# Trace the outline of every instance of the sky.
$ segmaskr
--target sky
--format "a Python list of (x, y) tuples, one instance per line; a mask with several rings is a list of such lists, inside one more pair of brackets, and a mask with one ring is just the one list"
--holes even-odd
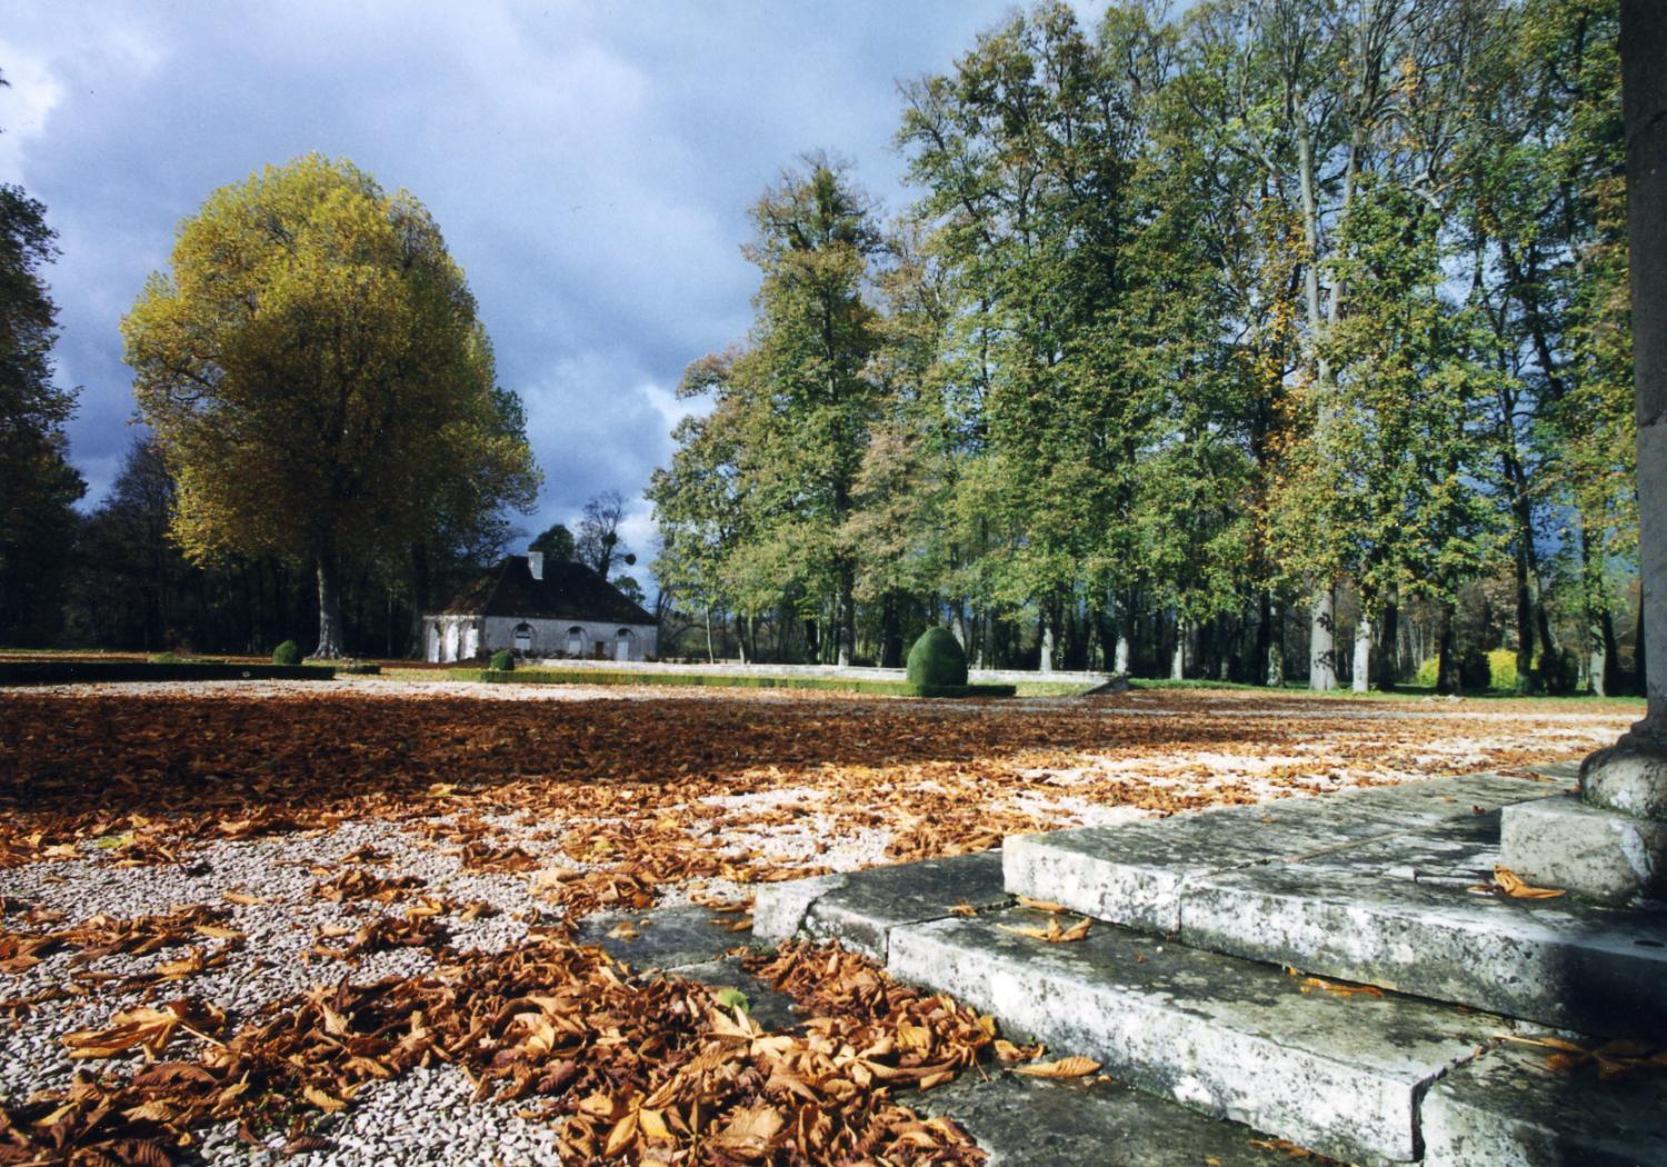
[(8, 0), (0, 44), (0, 182), (16, 183), (45, 204), (63, 254), (47, 273), (63, 331), (55, 354), (60, 384), (80, 387), (79, 412), (69, 427), (72, 459), (89, 482), (88, 507), (105, 495), (133, 438), (134, 405), (117, 326), (151, 272), (166, 267), (175, 227), (216, 188), (310, 151), (352, 159), (389, 189), (408, 188), (430, 209), (467, 274), (497, 354), (500, 381), (523, 397), (532, 447), (547, 478), (536, 512), (516, 520), (530, 535), (555, 522), (574, 523), (588, 497), (615, 488), (629, 499), (625, 538), (645, 559), (654, 552), (651, 509), (641, 496), (652, 470), (670, 460), (672, 427), (692, 405), (673, 394), (684, 366), (745, 336), (758, 275), (742, 258), (749, 204), (801, 154), (821, 148), (854, 163), (857, 180), (893, 212), (910, 198), (893, 140), (901, 115), (898, 81), (942, 71), (1013, 9), (1005, 0), (656, 0), (525, 3), (424, 0), (265, 0), (261, 2)]

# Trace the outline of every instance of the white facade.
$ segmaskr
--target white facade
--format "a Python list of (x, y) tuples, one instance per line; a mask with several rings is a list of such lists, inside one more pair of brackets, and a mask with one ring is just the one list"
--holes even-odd
[(571, 658), (622, 661), (642, 661), (657, 655), (657, 628), (653, 625), (622, 625), (594, 621), (445, 614), (423, 618), (424, 657), (431, 663), (451, 663), (508, 648), (522, 658)]

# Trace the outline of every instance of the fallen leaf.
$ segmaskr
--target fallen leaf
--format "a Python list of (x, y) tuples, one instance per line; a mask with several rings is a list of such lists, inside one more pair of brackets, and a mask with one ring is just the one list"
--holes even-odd
[(1023, 1076), (1047, 1079), (1066, 1079), (1082, 1077), (1095, 1073), (1101, 1068), (1101, 1064), (1086, 1057), (1078, 1056), (1069, 1056), (1052, 1062), (1036, 1063), (1018, 1066), (1011, 1072)]

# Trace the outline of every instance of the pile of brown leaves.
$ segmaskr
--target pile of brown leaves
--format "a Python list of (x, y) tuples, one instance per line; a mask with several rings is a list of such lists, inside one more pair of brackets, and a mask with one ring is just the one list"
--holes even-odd
[[(123, 919), (98, 914), (71, 928), (53, 931), (15, 931), (0, 926), (0, 972), (18, 974), (58, 951), (76, 950), (74, 964), (84, 964), (98, 958), (119, 953), (138, 956), (151, 954), (166, 948), (205, 939), (241, 942), (244, 934), (224, 923), (229, 914), (224, 910), (200, 905), (181, 908), (166, 914)], [(51, 922), (57, 914), (34, 911), (25, 916), (25, 922)]]
[[(430, 974), (357, 986), (344, 983), (269, 1007), (229, 1036), (215, 1013), (188, 999), (116, 1016), (108, 1028), (66, 1038), (75, 1056), (101, 1058), (140, 1049), (148, 1062), (130, 1073), (80, 1074), (72, 1085), (0, 1111), (0, 1164), (50, 1159), (152, 1166), (186, 1154), (207, 1122), (237, 1121), (246, 1140), (274, 1127), (288, 1131), (295, 1149), (321, 1144), (293, 1114), (295, 1103), (325, 1114), (341, 1110), (365, 1087), (419, 1066), (458, 1065), (477, 1082), (477, 1098), (520, 1102), (524, 1114), (562, 1121), (563, 1152), (574, 1162), (682, 1163), (835, 1162), (971, 1164), (983, 1158), (965, 1134), (945, 1119), (924, 1120), (893, 1098), (894, 1091), (943, 1083), (995, 1051), (995, 1024), (953, 1001), (898, 985), (867, 961), (834, 949), (792, 944), (754, 971), (799, 1001), (808, 1019), (790, 1032), (766, 1033), (741, 1009), (725, 1009), (698, 983), (631, 977), (598, 949), (577, 947), (559, 934), (539, 934), (514, 950), (494, 955), (440, 951), (442, 965)], [(175, 1052), (181, 1036), (197, 1039), (194, 1053)]]
[[(1392, 782), (1405, 774), (1506, 768), (1549, 759), (1545, 724), (1566, 719), (1569, 753), (1614, 733), (1625, 717), (1479, 716), (1424, 710), (1419, 717), (1372, 718), (1384, 707), (1225, 694), (1131, 694), (1054, 706), (984, 704), (947, 711), (914, 703), (819, 699), (761, 702), (726, 696), (658, 703), (651, 718), (634, 701), (544, 702), (357, 696), (192, 699), (135, 695), (67, 697), (12, 690), (0, 694), (0, 866), (75, 856), (94, 844), (122, 863), (183, 861), (193, 842), (320, 828), (364, 816), (418, 822), (453, 813), (450, 835), (473, 870), (532, 871), (533, 858), (488, 824), (489, 815), (511, 815), (564, 832), (582, 821), (587, 829), (563, 844), (586, 863), (637, 864), (637, 875), (654, 883), (716, 875), (747, 881), (773, 877), (779, 861), (732, 845), (738, 831), (767, 833), (813, 811), (837, 834), (876, 828), (890, 835), (888, 855), (902, 861), (984, 849), (1006, 834), (1061, 825), (1065, 815), (1016, 809), (1018, 796), (1137, 806), (1163, 813), (1257, 797), (1242, 781), (1212, 775), (1210, 765), (1174, 759), (1195, 751), (1220, 756), (1299, 753), (1313, 759), (1262, 772), (1266, 784), (1295, 788), (1318, 773)], [(788, 788), (820, 795), (807, 805), (699, 806), (706, 796), (767, 793)], [(1492, 733), (1498, 744), (1443, 756), (1441, 743)], [(1067, 787), (1051, 782), (1062, 771), (1078, 775)]]

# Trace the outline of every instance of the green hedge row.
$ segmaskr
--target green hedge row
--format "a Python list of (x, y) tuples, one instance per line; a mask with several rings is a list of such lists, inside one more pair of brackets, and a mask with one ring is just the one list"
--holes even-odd
[(97, 662), (89, 661), (30, 661), (0, 663), (0, 685), (62, 684), (100, 682), (140, 682), (216, 680), (327, 680), (334, 677), (336, 669), (326, 666), (288, 666), (209, 663)]
[(593, 670), (516, 669), (510, 672), (487, 669), (452, 669), (447, 671), (450, 679), (496, 683), (569, 684), (592, 685), (659, 685), (663, 686), (769, 689), (797, 689), (865, 693), (894, 696), (945, 697), (1012, 697), (1016, 691), (1015, 685), (973, 684), (962, 686), (917, 686), (904, 681), (886, 681), (854, 679), (757, 675), (657, 673)]

